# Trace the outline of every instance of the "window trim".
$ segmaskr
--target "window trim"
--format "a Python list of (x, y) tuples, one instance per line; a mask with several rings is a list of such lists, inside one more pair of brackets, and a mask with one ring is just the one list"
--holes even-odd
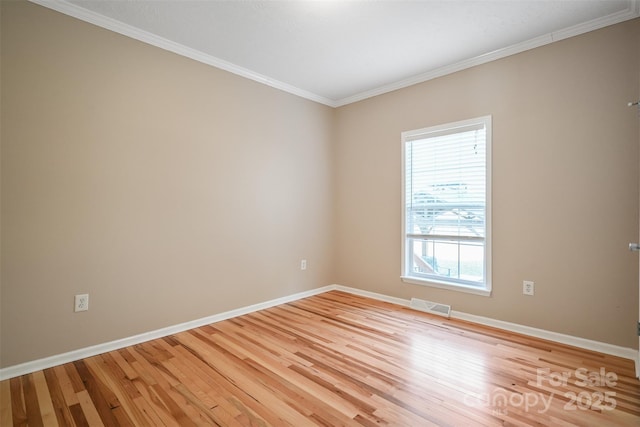
[[(401, 132), (401, 277), (401, 282), (486, 296), (490, 296), (492, 288), (492, 183), (491, 179), (492, 173), (492, 115), (488, 115), (480, 117), (408, 131)], [(409, 262), (406, 258), (407, 254), (408, 235), (406, 225), (406, 149), (408, 142), (415, 140), (424, 135), (456, 133), (455, 128), (463, 128), (484, 123), (486, 131), (485, 164), (485, 228), (484, 257), (485, 279), (482, 287), (431, 278), (421, 278), (408, 275)]]

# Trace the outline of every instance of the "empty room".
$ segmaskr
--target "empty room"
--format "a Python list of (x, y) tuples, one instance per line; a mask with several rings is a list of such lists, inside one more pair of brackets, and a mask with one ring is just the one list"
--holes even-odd
[(0, 0), (0, 271), (0, 426), (381, 426), (640, 426), (640, 285), (640, 0), (217, 1)]

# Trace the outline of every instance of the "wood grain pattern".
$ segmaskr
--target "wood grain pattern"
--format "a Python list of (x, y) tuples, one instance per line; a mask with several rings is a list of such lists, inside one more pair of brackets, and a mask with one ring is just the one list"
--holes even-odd
[(456, 320), (451, 320), (334, 290), (326, 293), (20, 377), (0, 382), (0, 421), (2, 426), (349, 426), (496, 426), (501, 425), (640, 426), (640, 383), (635, 377), (631, 361)]

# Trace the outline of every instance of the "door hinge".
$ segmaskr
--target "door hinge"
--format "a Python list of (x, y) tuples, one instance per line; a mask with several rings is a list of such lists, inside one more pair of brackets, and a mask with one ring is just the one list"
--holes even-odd
[(640, 336), (640, 321), (638, 321), (637, 328), (637, 335)]

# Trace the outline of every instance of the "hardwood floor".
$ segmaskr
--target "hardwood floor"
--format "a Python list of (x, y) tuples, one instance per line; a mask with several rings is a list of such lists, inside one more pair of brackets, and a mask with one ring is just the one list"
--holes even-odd
[(454, 320), (450, 320), (350, 294), (334, 291), (206, 326), (167, 337), (0, 382), (1, 425), (127, 426), (180, 426), (203, 425), (238, 426), (339, 426), (343, 425), (444, 426), (546, 425), (561, 426), (640, 426), (640, 383), (634, 376), (632, 361)]

